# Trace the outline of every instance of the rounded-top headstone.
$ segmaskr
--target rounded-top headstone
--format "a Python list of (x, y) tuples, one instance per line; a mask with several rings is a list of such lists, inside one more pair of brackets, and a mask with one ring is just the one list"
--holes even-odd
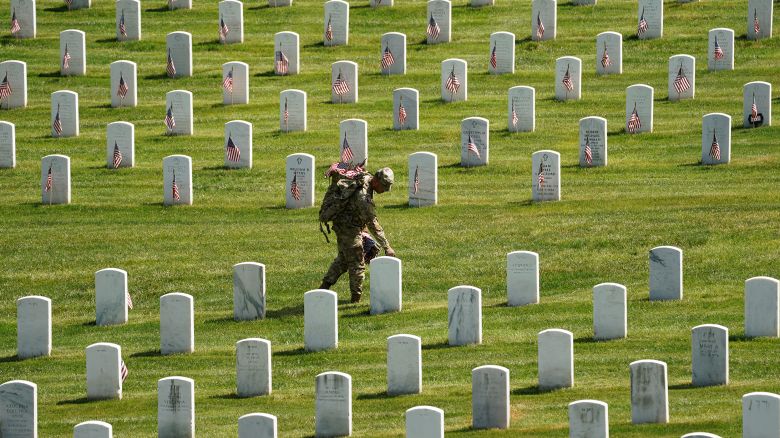
[(629, 133), (653, 132), (654, 107), (654, 88), (644, 84), (635, 84), (626, 88), (625, 131)]
[(238, 61), (232, 61), (222, 64), (222, 73), (223, 81), (230, 76), (232, 76), (232, 88), (222, 86), (223, 105), (249, 104), (249, 64)]
[(399, 88), (394, 90), (393, 95), (393, 126), (395, 130), (419, 130), (419, 94), (418, 90), (411, 88)]
[(324, 46), (330, 46), (347, 45), (349, 37), (349, 11), (350, 13), (349, 3), (341, 0), (331, 0), (324, 3), (324, 28), (323, 32), (324, 38)]
[(184, 293), (175, 292), (166, 294), (160, 297), (160, 331), (161, 353), (164, 355), (176, 353), (191, 353), (194, 349), (194, 301), (192, 296)]
[(376, 257), (370, 261), (370, 272), (371, 276), (370, 287), (370, 314), (376, 314), (394, 312), (398, 312), (402, 310), (402, 263), (400, 259), (388, 256)]
[(158, 379), (158, 438), (195, 438), (195, 415), (194, 380), (186, 377), (175, 376)]
[(241, 416), (238, 421), (239, 433), (239, 438), (277, 438), (277, 417), (273, 415), (264, 413), (252, 413)]
[(101, 342), (89, 345), (86, 349), (87, 391), (87, 398), (91, 400), (118, 399), (122, 398), (121, 359), (121, 347), (117, 344)]
[(697, 386), (725, 385), (729, 383), (729, 332), (727, 327), (715, 324), (704, 324), (692, 328), (692, 385)]
[(511, 132), (533, 132), (535, 129), (535, 88), (528, 86), (516, 86), (509, 89), (508, 94), (508, 107), (507, 111), (508, 123), (508, 130)]
[(289, 31), (284, 31), (274, 34), (274, 72), (278, 75), (297, 75), (300, 71), (300, 37), (298, 33)]
[(194, 130), (193, 115), (193, 96), (192, 92), (185, 90), (174, 90), (166, 93), (166, 116), (169, 110), (176, 124), (171, 128), (166, 124), (167, 133), (170, 135), (193, 135)]
[(387, 391), (389, 395), (410, 394), (416, 394), (422, 392), (421, 338), (417, 336), (406, 334), (399, 334), (387, 337)]
[(120, 121), (107, 124), (106, 135), (106, 166), (110, 169), (127, 168), (134, 167), (135, 159), (135, 150), (134, 145), (135, 136), (134, 124), (127, 122)]
[(111, 107), (133, 107), (137, 106), (137, 66), (135, 62), (124, 60), (121, 60), (110, 63), (110, 79)]
[(556, 38), (557, 30), (557, 0), (532, 0), (531, 27), (531, 39), (534, 41), (541, 41), (552, 40)]
[(37, 426), (38, 412), (37, 384), (23, 380), (13, 380), (0, 384), (0, 436), (10, 438), (38, 438)]
[(444, 438), (444, 410), (431, 406), (417, 406), (407, 410), (405, 414), (406, 422), (406, 438), (416, 438), (420, 437), (431, 438)]
[(750, 337), (780, 337), (780, 281), (774, 278), (761, 276), (751, 278), (745, 281), (745, 292), (744, 297), (745, 305), (744, 316), (745, 336)]
[(117, 0), (115, 9), (116, 33), (116, 37), (118, 41), (141, 40), (141, 6), (139, 0)]
[(85, 421), (75, 426), (74, 429), (73, 438), (112, 438), (112, 425), (102, 421)]
[[(357, 103), (359, 95), (358, 92), (358, 64), (354, 62), (345, 60), (335, 62), (331, 64), (331, 103)], [(340, 0), (330, 0), (333, 1), (342, 1)]]
[(489, 139), (490, 125), (489, 120), (481, 117), (470, 117), (462, 120), (461, 125), (461, 166), (467, 167), (487, 165), (489, 162)]
[(36, 0), (11, 0), (11, 6), (10, 10), (11, 14), (10, 19), (16, 18), (18, 25), (18, 31), (10, 33), (12, 37), (25, 39), (30, 38), (35, 38), (37, 30), (36, 9)]
[(16, 168), (16, 153), (15, 124), (5, 121), (0, 121), (0, 168)]
[[(466, 101), (468, 96), (468, 64), (464, 59), (450, 58), (441, 62), (441, 99), (446, 102)], [(430, 0), (434, 2), (439, 0)]]
[(338, 297), (336, 293), (330, 290), (318, 289), (304, 293), (304, 346), (307, 351), (319, 351), (329, 349), (333, 349), (338, 347)]
[(82, 76), (86, 74), (86, 55), (85, 34), (82, 30), (69, 29), (60, 32), (60, 67), (61, 75), (66, 76)]
[(488, 429), (493, 428), (508, 429), (510, 425), (510, 374), (508, 369), (504, 367), (491, 365), (486, 365), (472, 369), (472, 429)]
[(291, 209), (314, 207), (314, 178), (315, 158), (313, 155), (304, 153), (297, 153), (286, 156), (286, 188), (285, 192), (286, 208)]
[(224, 129), (224, 165), (228, 168), (252, 168), (252, 124), (242, 120), (233, 120), (226, 123)]
[(163, 185), (164, 195), (163, 197), (164, 205), (192, 205), (194, 196), (192, 184), (192, 158), (185, 155), (171, 155), (163, 158)]
[(748, 40), (756, 40), (772, 37), (773, 15), (773, 0), (748, 0), (748, 8), (746, 16), (747, 25), (746, 36)]
[(481, 290), (475, 287), (463, 285), (451, 288), (448, 292), (448, 341), (449, 345), (454, 346), (472, 344), (481, 344), (482, 340), (482, 325)]
[(316, 397), (315, 432), (316, 437), (350, 436), (352, 432), (352, 379), (350, 375), (340, 372), (331, 371), (318, 374), (315, 379)]
[(428, 152), (417, 152), (409, 155), (409, 205), (412, 207), (420, 207), (432, 205), (436, 205), (438, 200), (438, 159), (436, 154)]
[(702, 164), (707, 164), (711, 165), (718, 164), (726, 164), (730, 162), (731, 154), (731, 116), (723, 113), (711, 113), (703, 116), (702, 125)]
[(708, 36), (708, 69), (712, 71), (723, 70), (734, 70), (734, 30), (726, 28), (714, 28), (709, 31)]
[(692, 432), (694, 433), (689, 433), (682, 436), (681, 438), (722, 438), (719, 436), (711, 433), (703, 432)]
[(31, 358), (41, 356), (50, 356), (52, 347), (52, 323), (51, 318), (52, 302), (50, 298), (41, 296), (28, 296), (17, 299), (17, 354), (20, 359)]
[(0, 82), (4, 82), (7, 78), (8, 83), (12, 90), (11, 95), (0, 100), (0, 108), (5, 109), (22, 108), (27, 106), (27, 66), (25, 62), (16, 60), (8, 60), (0, 62)]
[(617, 339), (627, 337), (627, 291), (625, 286), (615, 283), (601, 283), (593, 287), (593, 308), (594, 330), (594, 339), (600, 340)]
[(280, 125), (280, 130), (285, 133), (290, 132), (303, 131), (307, 131), (307, 95), (305, 91), (294, 89), (290, 89), (280, 92), (280, 111), (279, 115)]
[(70, 204), (71, 200), (71, 174), (70, 157), (63, 155), (55, 154), (43, 157), (41, 161), (41, 180), (40, 178), (42, 201), (43, 204)]
[(661, 38), (663, 35), (663, 26), (664, 22), (663, 15), (663, 0), (639, 0), (638, 5), (637, 35), (639, 39), (650, 39)]
[[(380, 54), (382, 61), (380, 64), (380, 70), (382, 74), (390, 75), (395, 74), (406, 74), (406, 35), (398, 32), (388, 32), (381, 35)], [(388, 0), (380, 0), (384, 3)]]
[(240, 397), (248, 397), (271, 394), (272, 390), (272, 357), (271, 342), (267, 340), (259, 338), (249, 338), (240, 340), (236, 344), (236, 357), (237, 395)]
[(95, 298), (96, 308), (96, 325), (101, 326), (120, 324), (126, 323), (128, 319), (128, 287), (127, 272), (121, 269), (113, 268), (106, 268), (95, 272), (95, 284), (96, 294)]
[[(170, 56), (173, 66), (175, 69), (175, 74), (168, 76), (179, 77), (187, 77), (192, 76), (192, 34), (182, 31), (177, 31), (167, 34), (166, 39), (166, 67), (167, 65), (167, 57)], [(174, 1), (192, 1), (190, 0), (169, 0), (169, 3), (174, 3)]]
[(451, 42), (452, 15), (452, 3), (448, 0), (429, 0), (427, 3), (427, 13), (425, 18), (426, 22), (426, 44), (432, 44)]
[(59, 138), (79, 136), (79, 108), (78, 93), (68, 90), (62, 90), (51, 93), (51, 129), (52, 137)]
[(507, 254), (506, 280), (507, 286), (508, 306), (518, 306), (530, 304), (537, 304), (539, 301), (539, 257), (538, 253), (527, 251), (514, 251)]
[(573, 100), (579, 100), (581, 97), (582, 63), (581, 59), (573, 56), (566, 56), (557, 58), (555, 68), (555, 98), (560, 101)]
[(579, 126), (580, 155), (579, 160), (580, 167), (602, 167), (608, 165), (607, 119), (596, 116), (590, 116), (580, 119)]
[(742, 399), (742, 414), (743, 438), (775, 438), (780, 436), (780, 395), (767, 392), (754, 392), (743, 395)]
[(669, 59), (668, 68), (668, 100), (675, 101), (686, 99), (693, 99), (695, 96), (695, 78), (696, 74), (695, 69), (696, 62), (694, 57), (685, 54), (671, 56)]
[(574, 365), (573, 342), (573, 333), (569, 331), (560, 329), (548, 329), (538, 333), (538, 384), (540, 389), (545, 390), (570, 387), (574, 386)]
[(490, 54), (488, 66), (488, 73), (501, 74), (505, 73), (512, 74), (515, 70), (515, 35), (510, 32), (501, 31), (490, 34), (490, 47), (489, 45)]
[(631, 412), (633, 424), (652, 423), (668, 423), (669, 419), (668, 392), (667, 363), (655, 360), (638, 360), (629, 364), (631, 384)]
[(253, 262), (244, 262), (233, 265), (234, 313), (234, 317), (235, 321), (262, 319), (265, 317), (266, 309), (266, 278), (265, 276), (266, 268), (264, 264)]
[(683, 251), (679, 248), (671, 246), (660, 246), (652, 249), (649, 252), (650, 276), (649, 274), (650, 292), (650, 300), (681, 300), (683, 297)]
[(607, 31), (598, 34), (596, 40), (596, 72), (599, 74), (622, 74), (622, 33)]
[[(772, 116), (772, 87), (770, 83), (761, 81), (754, 81), (745, 84), (743, 88), (743, 127), (771, 126)], [(755, 105), (755, 112), (752, 110)]]
[(560, 156), (558, 152), (550, 150), (542, 150), (532, 153), (532, 197), (533, 201), (557, 201), (561, 199)]
[(241, 1), (233, 0), (224, 0), (219, 2), (218, 6), (219, 12), (220, 28), (223, 22), (228, 31), (226, 34), (222, 34), (221, 39), (224, 44), (241, 43), (244, 41), (244, 27), (243, 4)]
[(590, 400), (586, 399), (573, 402), (568, 404), (568, 412), (570, 433), (569, 434), (570, 438), (609, 438), (608, 404), (604, 402), (596, 400)]

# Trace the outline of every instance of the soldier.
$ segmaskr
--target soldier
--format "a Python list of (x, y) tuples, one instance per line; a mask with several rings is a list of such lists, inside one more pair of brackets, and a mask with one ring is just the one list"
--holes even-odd
[(376, 172), (373, 176), (368, 174), (358, 177), (356, 190), (350, 195), (343, 207), (332, 220), (334, 230), (337, 238), (338, 254), (323, 279), (320, 289), (329, 289), (336, 282), (343, 273), (348, 272), (349, 276), (351, 296), (351, 302), (356, 303), (360, 301), (362, 294), (362, 286), (365, 275), (364, 246), (363, 234), (367, 229), (376, 239), (376, 243), (389, 256), (395, 256), (395, 252), (391, 247), (377, 218), (373, 198), (374, 193), (383, 193), (390, 190), (394, 180), (394, 174), (392, 169), (385, 167)]

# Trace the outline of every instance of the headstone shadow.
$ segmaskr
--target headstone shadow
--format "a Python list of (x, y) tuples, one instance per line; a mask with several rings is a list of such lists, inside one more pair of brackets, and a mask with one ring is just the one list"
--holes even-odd
[(60, 71), (58, 70), (54, 70), (56, 71), (40, 73), (39, 72), (38, 77), (51, 78), (61, 77), (62, 76)]
[(49, 12), (68, 12), (68, 9), (67, 5), (60, 5), (62, 6), (45, 8), (44, 7), (44, 11)]
[(386, 390), (385, 390), (378, 392), (374, 393), (360, 394), (355, 398), (358, 400), (371, 400), (388, 398), (395, 397), (389, 394), (388, 394)]
[(24, 360), (25, 359), (20, 358), (15, 354), (16, 355), (8, 356), (0, 358), (0, 363), (20, 362)]
[(84, 404), (88, 403), (92, 401), (86, 397), (81, 397), (79, 398), (67, 400), (62, 400), (57, 402), (57, 405), (63, 405), (80, 404)]
[(149, 350), (141, 352), (134, 353), (129, 356), (129, 357), (133, 358), (154, 357), (162, 357), (161, 351), (158, 349), (152, 349), (154, 350)]
[(524, 387), (515, 389), (510, 392), (514, 395), (536, 395), (550, 393), (557, 390), (562, 388), (552, 389), (547, 389), (541, 388), (537, 385), (532, 385)]
[(304, 314), (304, 308), (303, 303), (297, 305), (285, 307), (281, 309), (272, 309), (266, 310), (266, 318), (274, 318), (272, 319), (281, 318), (301, 316)]
[(163, 6), (155, 8), (149, 8), (144, 11), (145, 12), (149, 12), (158, 13), (167, 12), (169, 11), (169, 7), (166, 5), (167, 6)]
[[(273, 354), (274, 357), (279, 356), (296, 356), (304, 354), (311, 353), (308, 351), (304, 349), (306, 348), (301, 347), (290, 350), (282, 351), (275, 351)], [(313, 353), (317, 353), (315, 352), (310, 352)]]

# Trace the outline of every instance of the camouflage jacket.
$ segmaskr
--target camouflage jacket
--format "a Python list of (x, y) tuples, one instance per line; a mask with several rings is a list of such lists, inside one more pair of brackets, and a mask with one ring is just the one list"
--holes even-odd
[(343, 226), (352, 227), (362, 231), (367, 228), (376, 239), (379, 246), (384, 250), (390, 247), (383, 230), (377, 218), (375, 205), (373, 199), (373, 191), (370, 186), (372, 175), (367, 175), (359, 180), (359, 186), (354, 193), (349, 199), (344, 209), (333, 221), (335, 227), (339, 228)]

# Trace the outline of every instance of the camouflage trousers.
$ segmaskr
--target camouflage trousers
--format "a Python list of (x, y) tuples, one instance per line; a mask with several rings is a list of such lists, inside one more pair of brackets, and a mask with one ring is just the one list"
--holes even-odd
[(348, 272), (349, 274), (350, 290), (353, 295), (362, 295), (362, 286), (365, 276), (365, 268), (363, 246), (363, 242), (361, 234), (361, 229), (356, 227), (334, 224), (333, 229), (336, 235), (337, 240), (338, 254), (323, 278), (323, 282), (331, 285), (335, 284), (343, 273)]

